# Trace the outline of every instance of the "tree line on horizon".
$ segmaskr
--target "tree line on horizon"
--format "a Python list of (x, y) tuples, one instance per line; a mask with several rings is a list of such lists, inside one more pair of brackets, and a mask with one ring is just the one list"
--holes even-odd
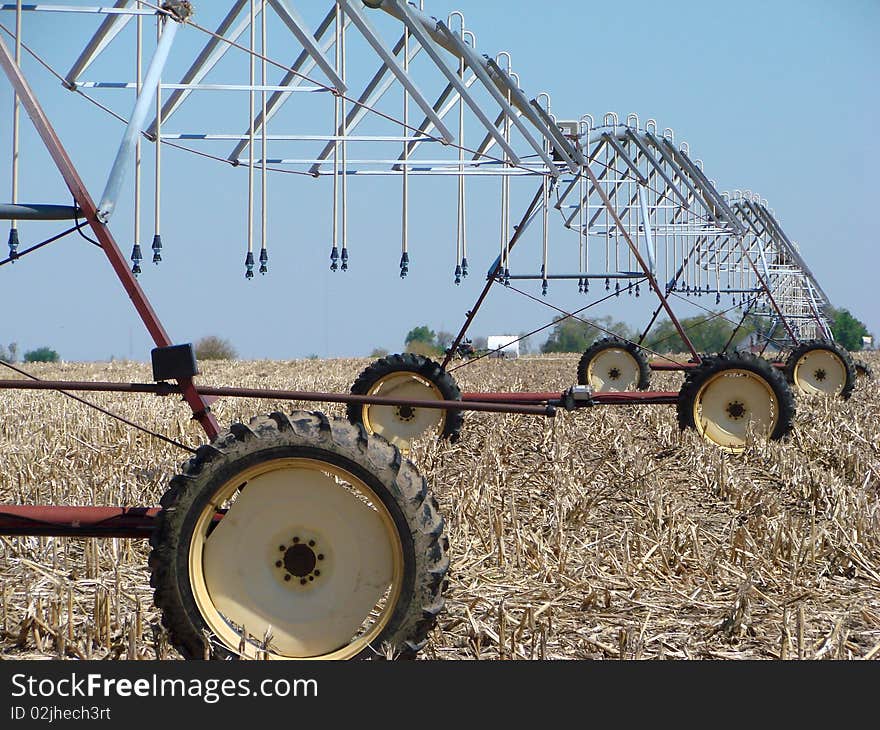
[[(639, 343), (642, 332), (608, 315), (587, 321), (573, 317), (557, 317), (546, 341), (537, 348), (532, 348), (528, 337), (520, 345), (520, 350), (526, 354), (532, 351), (548, 354), (583, 352), (599, 339), (611, 336)], [(723, 351), (730, 341), (733, 348), (751, 341), (762, 345), (767, 338), (771, 341), (785, 339), (785, 329), (777, 323), (772, 332), (763, 331), (762, 323), (748, 318), (740, 327), (724, 317), (722, 312), (710, 312), (680, 320), (682, 327), (698, 352), (708, 353)], [(427, 325), (419, 325), (409, 331), (404, 340), (404, 351), (431, 357), (441, 357), (453, 343), (455, 335), (444, 331), (435, 332)], [(836, 341), (849, 351), (863, 350), (863, 336), (870, 336), (867, 327), (846, 309), (833, 308), (828, 310), (832, 332)], [(646, 349), (659, 352), (684, 352), (688, 350), (672, 321), (666, 317), (653, 325), (642, 343)], [(472, 343), (477, 351), (487, 349), (487, 337), (474, 337)], [(371, 357), (382, 357), (390, 354), (383, 348), (375, 348)]]
[[(521, 332), (520, 350), (521, 354), (540, 353), (581, 353), (602, 337), (614, 336), (638, 343), (642, 333), (625, 323), (607, 315), (588, 321), (572, 317), (557, 317), (547, 339), (538, 347), (533, 346), (532, 338)], [(737, 327), (718, 312), (681, 319), (682, 326), (698, 352), (709, 353), (723, 350)], [(409, 330), (404, 339), (404, 351), (432, 358), (443, 357), (455, 340), (455, 334), (443, 330), (435, 331), (427, 325), (418, 325)], [(866, 325), (845, 308), (829, 308), (827, 311), (835, 341), (849, 351), (855, 352), (864, 349), (864, 338), (871, 337)], [(646, 349), (659, 352), (685, 352), (687, 348), (670, 319), (662, 319), (651, 328), (643, 344)], [(236, 360), (239, 353), (229, 339), (214, 335), (206, 335), (193, 345), (197, 360)], [(768, 336), (771, 340), (785, 337), (785, 330), (778, 324), (773, 332), (757, 334), (761, 328), (755, 321), (747, 321), (737, 331), (732, 347), (740, 345), (752, 338), (762, 343)], [(60, 362), (60, 354), (47, 345), (24, 352), (21, 362)], [(13, 342), (0, 346), (0, 362), (13, 363), (18, 361), (19, 344)], [(488, 346), (488, 337), (476, 336), (470, 342), (477, 351), (485, 351)], [(384, 348), (375, 348), (369, 355), (375, 358), (387, 356), (389, 352)]]

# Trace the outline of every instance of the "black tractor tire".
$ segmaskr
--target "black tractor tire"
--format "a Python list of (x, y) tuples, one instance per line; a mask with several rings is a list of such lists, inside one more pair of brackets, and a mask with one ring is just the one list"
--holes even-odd
[[(340, 649), (318, 655), (333, 658), (411, 657), (425, 645), (429, 632), (444, 604), (442, 591), (449, 564), (448, 543), (436, 502), (416, 467), (391, 444), (341, 419), (314, 412), (299, 411), (255, 417), (247, 425), (239, 423), (219, 435), (211, 444), (202, 446), (171, 481), (162, 499), (157, 525), (151, 537), (150, 569), (155, 605), (162, 611), (162, 621), (172, 644), (187, 659), (227, 659), (239, 657), (240, 645), (221, 637), (208, 619), (199, 607), (191, 576), (194, 569), (205, 587), (197, 594), (220, 614), (209, 591), (201, 560), (191, 569), (191, 551), (204, 549), (215, 526), (222, 526), (225, 516), (212, 526), (205, 527), (205, 515), (211, 515), (228, 492), (244, 497), (247, 488), (263, 489), (252, 475), (255, 469), (292, 468), (307, 461), (318, 475), (330, 480), (332, 474), (345, 473), (366, 487), (371, 504), (382, 504), (383, 524), (392, 549), (400, 555), (394, 575), (399, 577), (395, 601), (381, 609), (384, 623), (369, 644), (364, 637), (362, 646), (352, 639)], [(254, 530), (239, 538), (259, 558), (269, 531)], [(292, 523), (299, 519), (297, 504), (291, 504)], [(320, 501), (324, 485), (311, 497)], [(289, 475), (283, 490), (296, 482)], [(251, 645), (245, 655), (259, 650)], [(234, 484), (240, 477), (246, 480), (242, 485)], [(287, 658), (282, 651), (274, 655)]]
[(681, 430), (697, 428), (694, 418), (695, 402), (703, 386), (711, 378), (721, 372), (732, 369), (745, 370), (758, 376), (764, 380), (772, 391), (778, 408), (778, 416), (775, 426), (769, 436), (769, 440), (780, 440), (790, 433), (793, 427), (796, 411), (794, 395), (782, 374), (767, 360), (751, 353), (739, 352), (703, 356), (701, 364), (685, 371), (685, 379), (679, 394), (677, 405), (677, 413), (678, 423)]
[[(452, 401), (461, 401), (461, 392), (453, 377), (438, 363), (424, 356), (410, 353), (391, 355), (378, 359), (361, 372), (350, 389), (352, 395), (371, 395), (376, 384), (388, 376), (402, 372), (414, 373), (430, 382), (439, 392), (443, 400)], [(445, 419), (439, 437), (453, 443), (459, 440), (464, 421), (462, 412), (457, 410), (446, 410)], [(357, 425), (365, 425), (364, 416), (365, 407), (359, 404), (348, 404), (347, 415), (350, 422)]]
[(870, 380), (874, 377), (873, 369), (866, 362), (859, 360), (854, 360), (854, 366), (857, 376)]
[(643, 350), (634, 343), (615, 337), (606, 337), (596, 341), (584, 352), (579, 361), (577, 369), (577, 382), (581, 385), (589, 385), (588, 379), (589, 367), (594, 358), (602, 352), (611, 349), (622, 349), (632, 356), (637, 365), (639, 373), (636, 386), (638, 390), (646, 390), (650, 383), (651, 372), (648, 360)]
[(795, 372), (798, 362), (807, 354), (818, 351), (828, 351), (840, 359), (845, 369), (845, 383), (838, 397), (845, 400), (850, 398), (856, 383), (856, 366), (850, 353), (837, 343), (820, 340), (812, 340), (801, 343), (793, 349), (786, 361), (784, 371), (786, 380), (795, 386)]

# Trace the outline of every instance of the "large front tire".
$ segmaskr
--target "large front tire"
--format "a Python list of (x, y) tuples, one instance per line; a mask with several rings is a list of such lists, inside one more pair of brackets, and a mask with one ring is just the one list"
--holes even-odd
[(729, 452), (738, 453), (744, 450), (752, 436), (778, 440), (787, 435), (792, 430), (795, 413), (794, 397), (784, 378), (764, 359), (745, 352), (704, 358), (700, 366), (688, 370), (677, 403), (679, 425), (681, 429), (694, 428), (706, 440)]
[(247, 425), (237, 424), (199, 451), (171, 481), (151, 544), (150, 565), (154, 599), (173, 645), (187, 658), (311, 658), (344, 659), (407, 655), (420, 650), (443, 603), (441, 589), (448, 566), (442, 518), (422, 476), (394, 446), (342, 420), (303, 411), (255, 418)]
[[(461, 393), (453, 377), (442, 368), (439, 363), (420, 355), (407, 353), (388, 356), (375, 361), (358, 376), (351, 389), (353, 395), (381, 396), (418, 401), (442, 400), (451, 401), (461, 400)], [(462, 411), (415, 407), (350, 404), (346, 410), (350, 423), (363, 425), (369, 432), (379, 434), (401, 449), (408, 450), (416, 439), (433, 432), (439, 437), (454, 442), (459, 439), (463, 421)]]

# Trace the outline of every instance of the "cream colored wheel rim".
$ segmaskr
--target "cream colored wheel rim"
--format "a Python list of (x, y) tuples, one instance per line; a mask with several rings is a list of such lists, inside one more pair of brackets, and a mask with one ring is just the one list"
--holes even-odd
[[(413, 441), (423, 435), (432, 432), (440, 434), (445, 426), (446, 414), (442, 409), (414, 408), (407, 406), (388, 406), (366, 405), (363, 410), (363, 422), (368, 431), (382, 436), (401, 449), (409, 449)], [(443, 400), (442, 394), (435, 384), (428, 379), (415, 373), (402, 371), (389, 374), (378, 380), (369, 391), (368, 395), (410, 400)]]
[(587, 379), (594, 392), (606, 392), (623, 391), (637, 387), (640, 376), (640, 370), (636, 358), (629, 352), (622, 348), (609, 348), (599, 352), (589, 363), (587, 373)]
[[(379, 636), (389, 621), (400, 596), (404, 560), (401, 540), (388, 509), (365, 483), (347, 471), (323, 461), (290, 458), (267, 461), (240, 473), (222, 487), (197, 518), (189, 553), (190, 584), (201, 615), (218, 641), (235, 652), (240, 648), (243, 630), (251, 637), (244, 645), (245, 656), (257, 658), (265, 636), (269, 635), (269, 658), (313, 658), (344, 659), (353, 657)], [(211, 526), (216, 509), (228, 510), (212, 531)]]
[(727, 369), (714, 374), (702, 385), (694, 401), (694, 422), (698, 432), (707, 440), (731, 452), (741, 451), (745, 448), (750, 432), (758, 436), (771, 434), (777, 425), (779, 414), (779, 405), (775, 393), (764, 378), (748, 370), (738, 369)]
[(818, 349), (806, 352), (796, 362), (793, 374), (795, 386), (803, 393), (816, 395), (837, 396), (842, 392), (846, 384), (847, 370), (843, 360), (836, 354), (830, 350)]

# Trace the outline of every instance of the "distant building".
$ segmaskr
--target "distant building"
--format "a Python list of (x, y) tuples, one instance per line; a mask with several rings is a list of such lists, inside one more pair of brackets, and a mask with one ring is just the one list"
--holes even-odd
[(496, 336), (489, 336), (487, 344), (491, 357), (508, 358), (516, 359), (519, 355), (519, 338), (515, 335), (498, 335)]
[(874, 349), (873, 336), (871, 335), (862, 336), (862, 341), (863, 349), (870, 350)]

